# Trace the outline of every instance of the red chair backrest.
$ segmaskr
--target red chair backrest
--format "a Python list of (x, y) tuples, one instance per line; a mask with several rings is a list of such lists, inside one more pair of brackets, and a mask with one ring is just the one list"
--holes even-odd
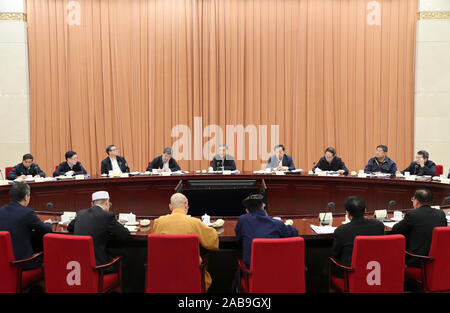
[(13, 167), (5, 167), (5, 179), (7, 179), (8, 174), (15, 168)]
[(300, 237), (290, 237), (292, 238), (270, 239), (253, 239), (252, 244), (251, 264), (250, 265), (252, 273), (249, 280), (249, 292), (254, 293), (301, 293), (305, 292), (305, 250), (304, 239)]
[(6, 231), (0, 231), (0, 293), (15, 293), (17, 289), (17, 269), (15, 266), (11, 266), (10, 262), (15, 260), (12, 245), (10, 233)]
[(429, 256), (433, 257), (434, 261), (428, 263), (426, 266), (427, 286), (430, 291), (446, 290), (450, 290), (450, 242), (450, 227), (434, 227)]
[(159, 293), (198, 293), (202, 292), (200, 263), (199, 244), (198, 235), (194, 234), (177, 235), (169, 234), (148, 234), (148, 252), (146, 282), (146, 292)]
[(98, 272), (92, 268), (96, 265), (93, 244), (93, 240), (91, 236), (81, 236), (57, 234), (46, 234), (44, 237), (44, 258), (45, 278), (46, 292), (53, 293), (85, 293), (98, 291)]
[(435, 170), (435, 176), (439, 176), (443, 174), (443, 166), (441, 165), (436, 165)]
[(382, 236), (356, 236), (354, 240), (354, 246), (352, 258), (352, 268), (355, 270), (349, 274), (349, 292), (364, 293), (402, 293), (404, 288), (405, 249), (405, 237), (402, 235), (384, 235)]

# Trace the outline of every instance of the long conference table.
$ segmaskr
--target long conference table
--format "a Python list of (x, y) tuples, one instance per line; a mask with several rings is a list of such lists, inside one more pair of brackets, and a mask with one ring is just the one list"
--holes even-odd
[[(31, 191), (31, 201), (29, 206), (35, 210), (43, 221), (47, 219), (60, 220), (60, 215), (65, 211), (78, 211), (91, 206), (91, 194), (96, 191), (107, 190), (113, 203), (111, 210), (116, 214), (134, 212), (138, 221), (145, 218), (152, 220), (148, 227), (139, 227), (127, 243), (112, 243), (111, 250), (121, 253), (125, 252), (129, 261), (131, 283), (128, 283), (128, 291), (141, 292), (145, 285), (145, 271), (144, 264), (146, 259), (147, 237), (152, 231), (153, 219), (168, 213), (169, 198), (176, 190), (189, 189), (188, 184), (191, 180), (208, 182), (221, 180), (233, 182), (240, 181), (255, 181), (257, 188), (265, 191), (268, 214), (274, 217), (278, 216), (284, 221), (292, 219), (300, 234), (305, 240), (306, 287), (308, 292), (327, 292), (327, 282), (324, 272), (331, 249), (333, 234), (316, 234), (311, 228), (311, 224), (319, 225), (318, 214), (327, 210), (327, 204), (333, 200), (335, 207), (329, 207), (328, 211), (333, 213), (333, 226), (338, 227), (344, 220), (345, 211), (343, 205), (346, 198), (352, 195), (359, 195), (366, 200), (366, 215), (372, 219), (374, 209), (387, 209), (389, 201), (393, 200), (397, 203), (388, 209), (389, 217), (394, 209), (404, 211), (412, 208), (411, 198), (417, 188), (428, 187), (433, 193), (433, 205), (440, 205), (444, 198), (450, 196), (450, 185), (434, 181), (411, 181), (395, 178), (361, 178), (349, 176), (329, 177), (300, 174), (280, 175), (264, 175), (248, 173), (233, 175), (191, 174), (167, 176), (139, 176), (124, 178), (107, 178), (99, 177), (80, 180), (75, 179), (35, 183), (30, 183)], [(240, 254), (235, 241), (234, 228), (239, 217), (225, 214), (220, 216), (211, 216), (211, 223), (221, 217), (225, 222), (223, 226), (217, 229), (220, 244), (219, 251), (209, 251), (209, 262), (208, 269), (214, 280), (209, 292), (229, 292), (236, 268), (236, 261)], [(9, 186), (0, 186), (0, 206), (9, 202)], [(65, 227), (56, 223), (53, 230), (60, 233), (66, 233)], [(450, 206), (441, 206), (447, 212)], [(204, 190), (205, 194), (215, 191)], [(386, 227), (386, 233), (389, 234), (390, 228)]]
[[(202, 181), (222, 180), (243, 181), (254, 180), (259, 189), (265, 189), (268, 214), (274, 216), (314, 217), (326, 210), (328, 202), (334, 202), (335, 206), (327, 209), (334, 214), (344, 214), (344, 202), (347, 197), (353, 195), (358, 195), (364, 198), (366, 202), (366, 211), (370, 213), (377, 209), (387, 209), (389, 201), (393, 200), (397, 203), (388, 209), (393, 210), (401, 210), (410, 209), (412, 205), (410, 200), (417, 188), (422, 187), (428, 187), (433, 193), (433, 205), (439, 205), (446, 196), (450, 196), (450, 185), (433, 181), (411, 181), (395, 178), (361, 178), (349, 176), (330, 177), (299, 174), (281, 175), (271, 175), (244, 173), (235, 175), (191, 174), (164, 176), (143, 175), (124, 178), (106, 178), (102, 177), (79, 180), (73, 179), (35, 183), (30, 183), (31, 191), (31, 201), (29, 206), (36, 211), (56, 213), (61, 213), (65, 211), (78, 211), (91, 206), (91, 194), (96, 191), (105, 190), (109, 192), (110, 200), (113, 204), (111, 209), (115, 214), (132, 212), (139, 217), (156, 217), (169, 213), (168, 206), (170, 197), (180, 185), (187, 189), (187, 183), (191, 180)], [(0, 186), (0, 206), (10, 202), (8, 193), (10, 186)], [(227, 213), (222, 216), (231, 217)]]

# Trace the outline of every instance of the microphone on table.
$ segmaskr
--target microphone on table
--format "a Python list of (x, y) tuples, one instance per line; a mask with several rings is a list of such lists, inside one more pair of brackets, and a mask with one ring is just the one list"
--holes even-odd
[(322, 219), (320, 219), (320, 213), (319, 216), (319, 221), (321, 225), (328, 225), (329, 223), (326, 219), (326, 218), (329, 208), (333, 208), (335, 207), (335, 203), (333, 202), (329, 202), (327, 205), (327, 207)]
[(419, 166), (419, 165), (416, 163), (414, 167), (414, 174), (415, 176), (418, 170)]
[(440, 205), (441, 206), (443, 206), (446, 202), (450, 201), (450, 196), (446, 196), (448, 197), (445, 197)]

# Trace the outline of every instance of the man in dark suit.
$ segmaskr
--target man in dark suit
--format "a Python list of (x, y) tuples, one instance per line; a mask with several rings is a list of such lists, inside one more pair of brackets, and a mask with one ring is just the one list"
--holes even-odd
[(229, 170), (233, 171), (236, 170), (236, 165), (233, 156), (227, 154), (228, 146), (224, 144), (220, 144), (218, 148), (218, 154), (215, 155), (212, 160), (211, 165), (214, 171), (220, 170), (224, 169), (225, 170)]
[(395, 175), (397, 171), (396, 163), (387, 156), (388, 147), (384, 145), (378, 145), (376, 151), (376, 156), (370, 159), (364, 170), (365, 173), (389, 173)]
[(316, 168), (318, 168), (323, 171), (335, 171), (339, 173), (340, 174), (348, 174), (348, 170), (341, 158), (337, 157), (336, 155), (336, 151), (333, 147), (329, 147), (325, 150), (325, 154), (313, 168), (313, 172)]
[(266, 166), (266, 168), (271, 168), (279, 171), (294, 170), (295, 170), (295, 166), (293, 162), (292, 157), (286, 154), (285, 153), (285, 147), (280, 144), (274, 147), (274, 154), (270, 157)]
[[(416, 191), (412, 199), (414, 209), (406, 212), (403, 220), (394, 225), (392, 229), (392, 234), (403, 234), (406, 238), (406, 250), (409, 252), (420, 255), (428, 255), (431, 244), (433, 231), (434, 227), (447, 226), (447, 222), (445, 214), (442, 210), (435, 209), (430, 206), (433, 198), (432, 192), (426, 188), (421, 188)], [(406, 258), (406, 265), (412, 267), (420, 267), (419, 261), (407, 255)]]
[[(105, 264), (113, 258), (106, 250), (106, 246), (112, 236), (121, 241), (124, 241), (130, 238), (130, 232), (116, 220), (114, 213), (109, 211), (110, 205), (108, 192), (104, 191), (99, 191), (92, 194), (92, 207), (78, 212), (76, 217), (68, 226), (67, 230), (75, 235), (80, 235), (91, 236), (93, 239), (96, 264), (98, 265)], [(115, 271), (119, 270), (115, 263), (114, 267), (109, 267), (105, 269), (105, 273), (117, 272)]]
[[(11, 186), (9, 193), (10, 199), (10, 203), (0, 208), (0, 231), (6, 231), (10, 232), (15, 260), (28, 258), (34, 254), (31, 241), (33, 230), (37, 232), (39, 235), (43, 235), (52, 231), (52, 225), (50, 219), (43, 223), (32, 209), (27, 207), (30, 201), (30, 188), (28, 184), (22, 182), (18, 182)], [(24, 267), (24, 269), (32, 269), (40, 267), (42, 264), (42, 257), (28, 262)]]
[[(346, 224), (342, 225), (335, 229), (334, 234), (334, 239), (332, 249), (332, 256), (342, 264), (347, 266), (351, 266), (354, 238), (357, 236), (384, 235), (384, 224), (381, 222), (374, 219), (366, 219), (364, 216), (366, 205), (365, 200), (358, 196), (351, 196), (346, 199), (344, 205), (350, 222)], [(334, 268), (333, 275), (339, 277), (343, 277), (343, 272)]]
[(146, 170), (147, 171), (152, 171), (153, 169), (157, 169), (159, 173), (161, 172), (176, 171), (182, 170), (181, 169), (174, 158), (172, 156), (172, 149), (170, 148), (166, 148), (163, 150), (163, 154), (153, 159), (153, 160), (149, 165)]
[(429, 160), (429, 154), (428, 152), (424, 150), (420, 150), (419, 152), (418, 150), (416, 157), (416, 161), (414, 161), (401, 173), (408, 172), (412, 175), (416, 175), (420, 176), (427, 175), (434, 177), (436, 172), (435, 166), (436, 168), (436, 164), (433, 161)]
[(109, 171), (112, 171), (116, 173), (127, 173), (131, 172), (126, 161), (124, 157), (118, 156), (118, 150), (114, 145), (110, 145), (106, 148), (106, 152), (108, 155), (108, 157), (104, 159), (101, 163), (101, 174), (109, 174)]
[[(286, 225), (281, 221), (268, 216), (265, 207), (263, 200), (263, 195), (259, 194), (255, 194), (249, 196), (242, 201), (243, 206), (246, 208), (246, 214), (241, 215), (235, 227), (235, 238), (239, 247), (242, 248), (243, 260), (248, 269), (250, 269), (252, 242), (254, 238), (281, 238), (294, 237), (298, 236), (298, 230), (294, 227), (290, 225)], [(237, 272), (232, 287), (233, 292), (236, 290), (237, 284)]]
[(9, 173), (7, 177), (7, 179), (11, 180), (15, 180), (16, 178), (20, 177), (24, 180), (28, 174), (36, 178), (41, 177), (45, 177), (45, 174), (40, 168), (37, 164), (33, 163), (33, 156), (30, 154), (25, 154), (24, 156), (23, 154), (23, 159), (22, 163), (17, 164)]
[(66, 152), (65, 157), (66, 161), (61, 163), (60, 164), (56, 170), (54, 171), (53, 176), (56, 177), (62, 175), (70, 176), (77, 175), (82, 175), (80, 174), (86, 175), (87, 173), (86, 171), (78, 160), (77, 153), (73, 151), (70, 151)]

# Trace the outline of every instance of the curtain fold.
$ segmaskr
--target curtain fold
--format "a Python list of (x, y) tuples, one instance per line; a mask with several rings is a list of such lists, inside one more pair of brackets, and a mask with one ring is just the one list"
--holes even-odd
[[(207, 168), (218, 143), (228, 143), (241, 171), (260, 170), (275, 144), (282, 143), (298, 168), (309, 170), (328, 146), (334, 146), (349, 168), (356, 171), (363, 168), (379, 143), (389, 145), (389, 155), (402, 170), (413, 158), (414, 83), (416, 0), (127, 0), (27, 0), (30, 85), (31, 146), (37, 162), (50, 175), (67, 150), (74, 150), (90, 174), (98, 175), (107, 144), (115, 144), (128, 162), (132, 171), (144, 171), (149, 161), (162, 152), (164, 147), (174, 147), (182, 169), (191, 171)], [(367, 16), (374, 12), (368, 2), (379, 4), (382, 25), (369, 25)], [(279, 125), (279, 141), (271, 140), (271, 125)], [(227, 125), (247, 131), (245, 137), (227, 131)]]

